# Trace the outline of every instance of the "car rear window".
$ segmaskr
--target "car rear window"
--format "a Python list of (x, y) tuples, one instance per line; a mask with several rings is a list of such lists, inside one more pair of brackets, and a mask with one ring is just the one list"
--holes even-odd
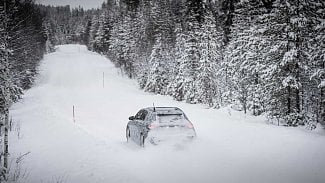
[(160, 123), (176, 123), (183, 122), (184, 117), (183, 116), (182, 114), (157, 114), (157, 121)]

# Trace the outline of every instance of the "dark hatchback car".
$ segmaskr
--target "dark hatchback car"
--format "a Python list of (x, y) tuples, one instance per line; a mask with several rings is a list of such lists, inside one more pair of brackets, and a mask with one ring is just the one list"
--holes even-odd
[(131, 140), (138, 144), (138, 145), (143, 146), (147, 143), (150, 143), (156, 145), (163, 141), (174, 140), (187, 140), (192, 139), (196, 137), (196, 133), (193, 124), (189, 120), (182, 110), (176, 107), (151, 107), (142, 109), (134, 116), (129, 117), (129, 121), (126, 128), (126, 137), (128, 142)]

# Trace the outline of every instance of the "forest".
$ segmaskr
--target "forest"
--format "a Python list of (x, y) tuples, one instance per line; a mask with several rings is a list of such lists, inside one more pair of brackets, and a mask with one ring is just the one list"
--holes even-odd
[(325, 2), (321, 0), (164, 0), (157, 1), (147, 0), (107, 0), (100, 9), (85, 10), (81, 7), (72, 9), (68, 6), (56, 7), (35, 4), (34, 0), (1, 0), (0, 7), (0, 95), (1, 153), (0, 158), (2, 167), (1, 176), (4, 177), (8, 162), (8, 132), (10, 125), (9, 107), (22, 97), (23, 91), (30, 88), (38, 72), (37, 67), (45, 54), (55, 51), (55, 46), (65, 44), (86, 44), (88, 49), (106, 56), (128, 77), (137, 80), (140, 88), (148, 92), (171, 96), (176, 100), (194, 104), (202, 104), (210, 108), (219, 108), (227, 106), (254, 115), (264, 115), (275, 124), (287, 126), (305, 126), (310, 129), (315, 129), (318, 123), (325, 124)]
[(309, 128), (315, 128), (316, 123), (324, 123), (325, 115), (324, 71), (325, 65), (324, 33), (325, 3), (320, 0), (288, 0), (284, 1), (274, 0), (219, 0), (214, 1), (192, 0), (165, 0), (161, 1), (139, 0), (128, 0), (120, 1), (108, 0), (103, 4), (101, 9), (86, 11), (81, 8), (71, 10), (67, 7), (54, 8), (50, 7), (44, 7), (48, 13), (46, 27), (50, 36), (50, 43), (54, 45), (66, 43), (75, 43), (86, 44), (88, 49), (105, 55), (130, 78), (138, 79), (139, 87), (146, 91), (164, 95), (170, 95), (176, 100), (194, 104), (199, 103), (215, 108), (230, 106), (238, 110), (255, 115), (265, 114), (271, 121), (289, 126), (308, 125)]
[(0, 5), (0, 143), (0, 181), (6, 178), (9, 166), (8, 158), (9, 154), (8, 147), (9, 149), (8, 134), (9, 130), (11, 130), (11, 123), (9, 111), (10, 106), (21, 98), (24, 90), (29, 89), (32, 85), (37, 72), (37, 67), (46, 52), (45, 48), (47, 37), (44, 31), (43, 20), (45, 16), (35, 4), (32, 0), (19, 1), (5, 0), (1, 0)]

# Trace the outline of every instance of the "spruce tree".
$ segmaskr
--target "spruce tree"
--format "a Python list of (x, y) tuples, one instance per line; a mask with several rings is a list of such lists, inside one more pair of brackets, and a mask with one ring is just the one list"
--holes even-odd
[(200, 37), (201, 37), (199, 46), (200, 52), (200, 61), (198, 70), (199, 70), (198, 78), (195, 83), (195, 86), (198, 90), (198, 102), (202, 103), (207, 104), (211, 107), (214, 105), (220, 106), (220, 103), (216, 105), (216, 99), (219, 98), (218, 93), (217, 79), (216, 72), (217, 68), (220, 63), (221, 59), (222, 35), (217, 30), (216, 25), (216, 21), (211, 11), (207, 9), (207, 12), (204, 17), (204, 21), (201, 30)]
[(167, 45), (163, 43), (162, 38), (163, 37), (159, 36), (154, 46), (151, 54), (150, 57), (149, 63), (151, 66), (146, 84), (144, 88), (146, 92), (147, 91), (152, 92), (160, 94), (164, 94), (166, 90), (168, 83), (168, 61), (165, 59), (168, 59), (167, 54), (168, 54), (166, 46), (168, 46)]

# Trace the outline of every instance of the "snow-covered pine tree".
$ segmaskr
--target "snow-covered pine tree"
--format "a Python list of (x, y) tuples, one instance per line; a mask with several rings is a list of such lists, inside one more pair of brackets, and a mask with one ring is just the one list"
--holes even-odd
[(176, 36), (176, 42), (175, 46), (173, 50), (174, 54), (173, 64), (171, 67), (171, 73), (170, 78), (171, 80), (167, 88), (166, 94), (173, 96), (173, 98), (179, 101), (185, 100), (184, 99), (184, 85), (185, 74), (184, 76), (185, 71), (181, 69), (181, 64), (185, 62), (183, 57), (185, 50), (185, 44), (186, 36), (183, 32), (183, 31), (182, 27), (180, 23), (178, 23), (175, 30)]
[(195, 82), (195, 86), (198, 90), (198, 102), (205, 104), (207, 104), (211, 107), (215, 105), (220, 107), (221, 103), (216, 103), (216, 99), (221, 97), (218, 94), (217, 78), (216, 73), (217, 67), (221, 60), (222, 36), (217, 30), (216, 26), (216, 22), (215, 18), (212, 13), (208, 8), (204, 17), (204, 21), (202, 26), (202, 30), (199, 49), (200, 49), (200, 54), (199, 73)]
[(267, 78), (269, 78), (268, 86), (270, 97), (268, 104), (268, 111), (270, 111), (270, 116), (277, 116), (285, 120), (288, 125), (293, 126), (303, 123), (302, 106), (301, 108), (302, 96), (302, 81), (304, 77), (303, 68), (306, 56), (302, 48), (303, 35), (299, 26), (304, 24), (305, 18), (299, 17), (300, 13), (297, 12), (300, 6), (299, 3), (303, 1), (275, 1), (271, 10), (263, 17), (268, 20), (265, 26), (264, 36), (270, 46), (264, 48), (265, 59), (269, 64), (271, 69), (269, 71)]
[[(152, 91), (152, 89), (148, 89), (147, 86), (156, 87), (160, 88), (158, 92), (154, 90), (155, 93), (165, 94), (166, 90), (166, 86), (169, 82), (170, 74), (164, 74), (163, 84), (159, 81), (155, 84), (152, 78), (156, 78), (155, 76), (151, 76), (150, 72), (151, 73), (157, 73), (158, 70), (162, 71), (165, 73), (169, 73), (170, 67), (172, 63), (171, 54), (171, 49), (174, 36), (173, 29), (173, 23), (171, 20), (171, 15), (169, 1), (164, 0), (162, 1), (149, 3), (152, 5), (150, 13), (151, 17), (149, 20), (152, 26), (151, 33), (155, 40), (155, 44), (152, 49), (149, 60), (149, 65), (147, 68), (151, 67), (150, 71), (147, 72), (148, 76), (147, 79), (146, 90)], [(161, 58), (153, 59), (155, 57), (159, 57)], [(154, 69), (151, 65), (155, 65)]]
[(71, 14), (70, 7), (68, 4), (67, 6), (63, 6), (57, 7), (54, 8), (55, 14), (53, 14), (57, 20), (55, 23), (56, 31), (56, 43), (57, 45), (66, 44), (70, 43), (71, 33), (70, 20)]
[(51, 24), (52, 23), (48, 20), (46, 20), (43, 22), (43, 26), (44, 32), (46, 36), (46, 52), (49, 53), (54, 51), (55, 49), (54, 50), (55, 43), (53, 30)]
[(135, 75), (134, 70), (135, 72), (135, 60), (137, 60), (136, 47), (136, 37), (132, 36), (135, 35), (137, 30), (132, 23), (134, 19), (131, 18), (130, 14), (126, 14), (122, 16), (121, 17), (121, 18), (116, 21), (114, 25), (111, 33), (111, 37), (109, 45), (109, 49), (113, 56), (112, 58), (118, 67), (121, 67), (123, 71), (125, 71), (129, 78), (131, 78)]
[(165, 93), (167, 88), (169, 75), (168, 74), (168, 57), (167, 55), (169, 54), (167, 50), (168, 46), (167, 44), (163, 42), (161, 33), (160, 35), (157, 39), (156, 43), (153, 48), (152, 52), (150, 56), (149, 65), (151, 66), (149, 72), (148, 78), (145, 87), (144, 86), (145, 91), (154, 92), (154, 93), (163, 94)]
[(154, 2), (148, 0), (140, 1), (139, 7), (134, 19), (134, 28), (137, 30), (134, 30), (134, 35), (136, 47), (135, 53), (137, 54), (137, 58), (134, 64), (135, 71), (138, 82), (141, 89), (143, 90), (146, 85), (149, 73), (150, 67), (149, 62), (152, 48), (155, 41), (154, 33), (153, 29), (154, 26), (152, 12), (152, 5)]
[(296, 29), (299, 34), (299, 39), (301, 56), (303, 57), (302, 75), (301, 81), (302, 85), (301, 90), (301, 103), (303, 120), (311, 129), (316, 127), (316, 123), (321, 122), (325, 123), (325, 102), (324, 98), (325, 90), (324, 92), (325, 66), (325, 33), (324, 35), (325, 26), (324, 22), (319, 20), (325, 18), (325, 2), (317, 0), (304, 1), (300, 0), (296, 9), (296, 13), (295, 24)]
[(82, 7), (79, 6), (78, 8), (73, 8), (71, 11), (71, 16), (69, 19), (69, 25), (70, 33), (71, 39), (70, 37), (71, 43), (78, 43), (82, 42), (82, 35), (85, 29), (84, 29), (86, 25), (85, 12)]
[(161, 35), (164, 39), (164, 42), (168, 43), (171, 47), (172, 44), (174, 31), (174, 23), (172, 18), (170, 6), (170, 2), (167, 0), (160, 0), (162, 1), (152, 2), (151, 15), (152, 19), (151, 20), (154, 26), (153, 34), (155, 35), (155, 40), (157, 40), (157, 37)]
[(99, 15), (95, 14), (92, 17), (91, 24), (89, 32), (90, 35), (89, 36), (88, 48), (93, 51), (97, 50), (96, 45), (96, 39), (99, 26)]
[(174, 86), (177, 86), (176, 94), (174, 95), (178, 96), (178, 99), (184, 100), (189, 103), (198, 103), (198, 94), (197, 89), (195, 85), (195, 82), (197, 79), (199, 71), (200, 52), (200, 48), (201, 25), (203, 21), (204, 17), (203, 18), (204, 10), (204, 5), (202, 1), (186, 0), (185, 20), (184, 27), (185, 35), (181, 36), (184, 46), (179, 58), (177, 59), (179, 64), (179, 72), (177, 78), (179, 84), (175, 83), (174, 82)]
[(260, 29), (258, 19), (258, 15), (264, 13), (262, 8), (256, 8), (261, 6), (261, 2), (242, 0), (235, 4), (235, 16), (233, 17), (234, 25), (231, 31), (231, 39), (227, 47), (226, 56), (224, 65), (227, 69), (229, 76), (229, 80), (228, 87), (230, 91), (230, 94), (234, 100), (234, 105), (240, 104), (240, 106), (236, 106), (243, 110), (246, 113), (248, 109), (253, 109), (254, 112), (260, 108), (259, 99), (261, 88), (257, 88), (260, 86), (260, 76), (264, 66), (262, 62), (261, 48), (264, 47), (259, 30)]
[(180, 65), (180, 70), (182, 70), (183, 74), (183, 84), (182, 82), (183, 88), (184, 98), (186, 102), (191, 103), (197, 103), (198, 101), (198, 96), (197, 89), (195, 86), (195, 82), (198, 78), (199, 70), (200, 52), (199, 48), (201, 32), (201, 28), (196, 15), (194, 11), (191, 10), (188, 16), (187, 23), (186, 37), (184, 46), (184, 50)]
[(99, 19), (98, 24), (99, 24), (94, 43), (96, 46), (97, 52), (105, 54), (108, 50), (109, 45), (108, 45), (110, 37), (110, 32), (111, 28), (109, 19), (108, 12), (107, 11), (103, 11), (100, 16)]
[(310, 60), (315, 62), (314, 63), (313, 71), (310, 79), (316, 81), (316, 85), (314, 93), (316, 93), (315, 100), (315, 104), (318, 108), (313, 113), (317, 115), (316, 121), (321, 123), (321, 124), (325, 125), (325, 40), (325, 22), (318, 19), (325, 20), (325, 2), (320, 0), (320, 1), (314, 0), (316, 1), (312, 2), (312, 6), (316, 11), (310, 13), (317, 12), (313, 17), (313, 22), (315, 26), (313, 37), (313, 43), (312, 52)]
[(149, 68), (150, 70), (149, 59), (149, 54), (150, 56), (149, 50), (151, 50), (151, 45), (150, 40), (147, 35), (148, 33), (147, 29), (148, 25), (148, 20), (151, 18), (150, 13), (147, 6), (146, 6), (145, 2), (141, 2), (140, 7), (140, 11), (138, 11), (136, 16), (134, 20), (135, 28), (134, 33), (136, 53), (137, 55), (136, 60), (134, 64), (136, 76), (140, 87), (142, 90), (145, 86), (148, 78)]

